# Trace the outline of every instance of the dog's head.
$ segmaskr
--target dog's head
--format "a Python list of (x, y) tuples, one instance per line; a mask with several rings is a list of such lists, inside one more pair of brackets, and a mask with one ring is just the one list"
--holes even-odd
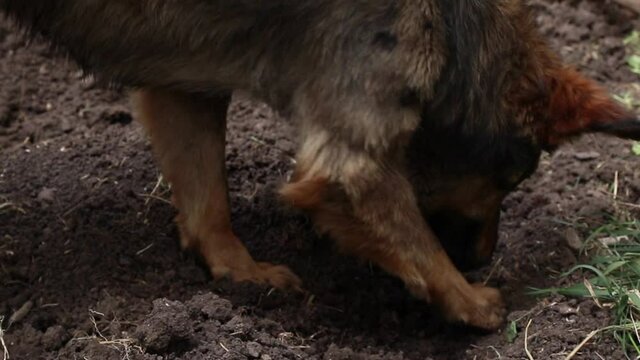
[(499, 216), (502, 200), (536, 169), (541, 152), (553, 150), (565, 142), (586, 133), (601, 132), (625, 138), (640, 139), (640, 120), (613, 100), (602, 87), (561, 62), (538, 34), (529, 9), (519, 0), (484, 2), (457, 0), (440, 0), (442, 14), (447, 26), (448, 62), (437, 87), (435, 98), (424, 106), (421, 127), (414, 136), (408, 152), (408, 162), (416, 192), (423, 212), (454, 262), (462, 269), (469, 269), (485, 263), (490, 259), (496, 242)]

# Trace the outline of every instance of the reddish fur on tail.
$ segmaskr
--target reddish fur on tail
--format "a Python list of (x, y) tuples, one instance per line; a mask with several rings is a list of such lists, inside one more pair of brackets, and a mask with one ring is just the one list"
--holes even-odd
[[(561, 67), (548, 74), (551, 91), (548, 111), (550, 123), (546, 131), (544, 142), (551, 147), (559, 146), (563, 141), (586, 132), (599, 131), (610, 133), (624, 137), (636, 138), (640, 124), (635, 119), (635, 115), (611, 98), (604, 89), (593, 81), (585, 77), (573, 69), (566, 67)], [(638, 123), (631, 129), (628, 124)], [(629, 131), (623, 131), (620, 127), (623, 127)]]

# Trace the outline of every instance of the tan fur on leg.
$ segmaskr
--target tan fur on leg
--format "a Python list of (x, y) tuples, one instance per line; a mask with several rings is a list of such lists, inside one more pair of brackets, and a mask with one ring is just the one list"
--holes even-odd
[(255, 262), (245, 247), (232, 231), (230, 218), (225, 161), (225, 138), (226, 114), (231, 95), (227, 94), (214, 98), (202, 98), (191, 95), (154, 89), (141, 91), (133, 96), (138, 112), (137, 116), (150, 135), (153, 147), (164, 175), (173, 186), (173, 201), (179, 212), (176, 221), (180, 229), (182, 247), (195, 249), (204, 257), (214, 277), (228, 276), (237, 281), (250, 281), (258, 283), (268, 283), (279, 288), (292, 287), (299, 288), (301, 281), (287, 267)]
[(325, 182), (321, 188), (316, 187), (317, 179), (309, 175), (299, 174), (295, 177), (298, 182), (285, 186), (281, 194), (291, 203), (301, 205), (310, 212), (320, 231), (330, 233), (343, 251), (369, 260), (402, 279), (414, 295), (440, 307), (448, 319), (490, 330), (498, 328), (502, 323), (504, 312), (504, 305), (498, 290), (479, 285), (470, 285), (456, 268), (440, 245), (437, 238), (422, 219), (416, 206), (411, 206), (411, 189), (404, 178), (389, 171), (385, 180), (365, 193), (355, 203), (338, 184)]

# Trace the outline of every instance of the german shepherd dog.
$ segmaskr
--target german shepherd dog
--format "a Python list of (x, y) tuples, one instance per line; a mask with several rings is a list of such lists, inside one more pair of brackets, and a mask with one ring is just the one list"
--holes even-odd
[(206, 261), (214, 277), (229, 276), (234, 280), (266, 283), (279, 288), (302, 286), (298, 277), (285, 266), (255, 261), (231, 229), (225, 163), (225, 121), (232, 90), (246, 90), (298, 124), (299, 144), (296, 169), (291, 181), (280, 191), (285, 201), (310, 213), (320, 231), (330, 233), (341, 249), (373, 262), (403, 280), (413, 295), (439, 306), (449, 320), (489, 330), (500, 327), (505, 309), (498, 290), (468, 282), (456, 267), (474, 266), (490, 259), (496, 240), (500, 204), (505, 196), (536, 169), (539, 155), (584, 132), (603, 132), (627, 138), (640, 139), (640, 121), (611, 100), (602, 88), (563, 64), (537, 33), (529, 8), (520, 0), (119, 0), (0, 0), (0, 8), (36, 35), (40, 35), (75, 59), (84, 68), (110, 82), (135, 89), (133, 97), (138, 119), (148, 131), (159, 166), (171, 185), (183, 247), (196, 249)]

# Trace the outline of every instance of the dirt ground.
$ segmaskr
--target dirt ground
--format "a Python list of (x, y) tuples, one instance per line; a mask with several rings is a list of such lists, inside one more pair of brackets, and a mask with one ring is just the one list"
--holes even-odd
[[(504, 331), (484, 334), (445, 324), (436, 311), (410, 296), (400, 282), (372, 266), (334, 253), (331, 242), (317, 236), (307, 218), (280, 205), (273, 191), (290, 173), (293, 148), (290, 128), (266, 107), (238, 95), (231, 109), (228, 156), (234, 228), (256, 258), (289, 265), (304, 281), (309, 295), (273, 291), (263, 287), (212, 281), (196, 257), (181, 252), (165, 185), (157, 186), (159, 176), (140, 126), (132, 121), (125, 94), (101, 89), (71, 64), (56, 57), (42, 43), (29, 44), (7, 21), (0, 21), (0, 290), (0, 315), (17, 315), (4, 337), (12, 359), (370, 359), (526, 359), (524, 329), (531, 319), (527, 344), (535, 359), (562, 359), (591, 331), (609, 323), (608, 313), (587, 300), (579, 301), (558, 297), (536, 299), (526, 295), (527, 288), (562, 285), (558, 275), (577, 262), (577, 254), (567, 243), (567, 224), (579, 224), (582, 237), (616, 211), (632, 209), (640, 200), (640, 157), (632, 154), (630, 143), (602, 137), (589, 137), (544, 157), (537, 173), (506, 200), (500, 233), (501, 239), (491, 267), (469, 275), (500, 287), (509, 305), (509, 320), (517, 320), (518, 337), (510, 343)], [(632, 91), (639, 78), (627, 69), (622, 40), (639, 22), (609, 1), (566, 1), (534, 0), (542, 30), (565, 58), (616, 92)], [(624, 359), (613, 338), (600, 335), (583, 348), (575, 359)], [(617, 177), (618, 202), (613, 200), (611, 187)]]

